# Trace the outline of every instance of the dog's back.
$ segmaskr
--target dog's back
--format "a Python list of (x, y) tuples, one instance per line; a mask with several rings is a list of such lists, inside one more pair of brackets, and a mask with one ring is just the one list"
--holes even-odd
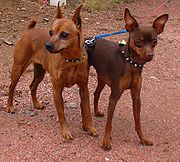
[(112, 55), (112, 53), (115, 53), (113, 52), (119, 49), (119, 48), (117, 44), (111, 41), (104, 39), (97, 39), (95, 45), (93, 46), (88, 47), (87, 53), (88, 51), (88, 57), (90, 65), (93, 65), (93, 62), (97, 61), (95, 60), (99, 61), (96, 59), (100, 59), (102, 61), (101, 59), (108, 59), (109, 61), (109, 56), (107, 58), (106, 55)]
[(123, 47), (119, 46), (117, 43), (104, 39), (98, 39), (97, 41), (96, 39), (96, 44), (94, 46), (90, 47), (89, 46), (87, 51), (88, 55), (89, 65), (90, 67), (91, 65), (97, 70), (99, 75), (106, 76), (106, 80), (109, 80), (112, 73), (112, 71), (117, 71), (117, 74), (124, 70), (124, 68), (123, 69), (119, 67), (124, 67), (125, 67), (125, 63), (121, 58)]
[[(36, 21), (31, 21), (27, 28), (23, 33), (17, 42), (14, 49), (14, 55), (16, 59), (16, 55), (20, 55), (19, 56), (18, 58), (24, 58), (24, 57), (28, 59), (34, 54), (36, 54), (43, 51), (43, 53), (48, 51), (45, 48), (45, 43), (49, 40), (49, 36), (47, 31), (42, 29), (35, 29)], [(23, 60), (25, 59), (21, 59)]]

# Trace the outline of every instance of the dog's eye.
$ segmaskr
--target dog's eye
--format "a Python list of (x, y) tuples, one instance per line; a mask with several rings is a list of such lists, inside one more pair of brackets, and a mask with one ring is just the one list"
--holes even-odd
[(62, 39), (66, 39), (69, 35), (69, 33), (63, 32), (62, 32), (59, 37)]
[(53, 35), (53, 31), (51, 29), (49, 32), (50, 37), (54, 36)]
[(136, 42), (135, 40), (135, 45), (139, 48), (141, 48), (143, 45), (141, 40), (137, 40)]
[(157, 40), (152, 40), (151, 45), (152, 43), (152, 47), (155, 47), (157, 44)]

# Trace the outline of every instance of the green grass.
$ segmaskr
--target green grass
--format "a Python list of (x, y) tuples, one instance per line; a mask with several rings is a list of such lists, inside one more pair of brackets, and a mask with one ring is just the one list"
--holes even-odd
[(105, 10), (109, 8), (113, 3), (117, 3), (123, 0), (86, 0), (85, 2), (85, 6), (87, 9), (94, 10)]
[(67, 0), (67, 4), (70, 6), (77, 6), (75, 5), (83, 3), (85, 8), (89, 10), (98, 10), (98, 11), (102, 10), (106, 10), (111, 7), (114, 3), (126, 2), (128, 3), (134, 1), (132, 0)]

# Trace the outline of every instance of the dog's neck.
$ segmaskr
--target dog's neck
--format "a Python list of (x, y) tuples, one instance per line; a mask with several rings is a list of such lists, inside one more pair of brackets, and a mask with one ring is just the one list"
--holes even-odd
[(129, 39), (128, 41), (124, 47), (123, 48), (121, 52), (126, 62), (132, 65), (133, 67), (138, 68), (143, 68), (145, 63), (138, 62), (138, 60), (137, 60), (133, 57), (133, 53), (130, 47), (129, 46)]
[(61, 55), (65, 62), (75, 63), (79, 63), (85, 56), (86, 54), (85, 49), (81, 49), (71, 50), (73, 49), (69, 50), (65, 49), (61, 52)]

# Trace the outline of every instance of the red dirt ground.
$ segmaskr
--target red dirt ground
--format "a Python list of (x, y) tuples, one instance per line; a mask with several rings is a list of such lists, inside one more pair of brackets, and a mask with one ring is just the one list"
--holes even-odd
[[(52, 86), (48, 74), (39, 86), (38, 94), (46, 106), (44, 110), (40, 111), (33, 108), (30, 96), (30, 91), (28, 86), (32, 78), (32, 67), (28, 68), (21, 78), (16, 90), (14, 103), (15, 103), (16, 114), (8, 114), (5, 110), (7, 98), (8, 87), (10, 83), (10, 73), (12, 61), (12, 54), (13, 46), (8, 45), (3, 41), (15, 42), (30, 21), (34, 16), (38, 21), (37, 27), (50, 28), (54, 17), (55, 7), (45, 7), (41, 9), (39, 4), (33, 1), (21, 0), (0, 0), (0, 76), (1, 80), (0, 85), (0, 162), (38, 161), (71, 162), (102, 162), (107, 161), (118, 162), (147, 161), (156, 162), (170, 162), (180, 161), (180, 63), (180, 33), (179, 35), (180, 27), (180, 0), (172, 0), (168, 6), (155, 13), (154, 16), (147, 19), (147, 15), (152, 12), (164, 2), (163, 0), (145, 0), (126, 3), (120, 3), (116, 4), (106, 11), (94, 11), (90, 12), (85, 10), (82, 11), (83, 24), (85, 36), (91, 36), (102, 33), (108, 33), (119, 30), (124, 27), (123, 12), (127, 6), (138, 21), (145, 21), (144, 24), (151, 24), (155, 17), (164, 13), (169, 13), (170, 17), (166, 25), (165, 30), (159, 37), (155, 59), (145, 67), (143, 73), (143, 83), (141, 96), (142, 100), (142, 128), (149, 138), (154, 142), (154, 146), (150, 147), (140, 145), (139, 140), (134, 129), (134, 124), (132, 112), (131, 99), (129, 91), (125, 91), (116, 108), (113, 120), (112, 141), (112, 150), (107, 152), (102, 150), (100, 146), (102, 140), (107, 113), (107, 107), (110, 90), (107, 86), (103, 91), (100, 101), (100, 109), (105, 113), (105, 117), (101, 118), (93, 117), (94, 123), (99, 134), (97, 138), (90, 136), (80, 128), (82, 127), (80, 111), (78, 89), (76, 85), (64, 91), (64, 99), (66, 103), (66, 117), (72, 133), (74, 137), (74, 141), (63, 142), (57, 117), (52, 98)], [(95, 70), (91, 68), (89, 80), (89, 86), (91, 105), (93, 111), (93, 93), (97, 84)], [(127, 39), (128, 35), (126, 34), (119, 36), (114, 36), (108, 39), (116, 41)], [(64, 8), (63, 11), (68, 18), (73, 13), (74, 9)], [(48, 17), (49, 21), (44, 20)]]

